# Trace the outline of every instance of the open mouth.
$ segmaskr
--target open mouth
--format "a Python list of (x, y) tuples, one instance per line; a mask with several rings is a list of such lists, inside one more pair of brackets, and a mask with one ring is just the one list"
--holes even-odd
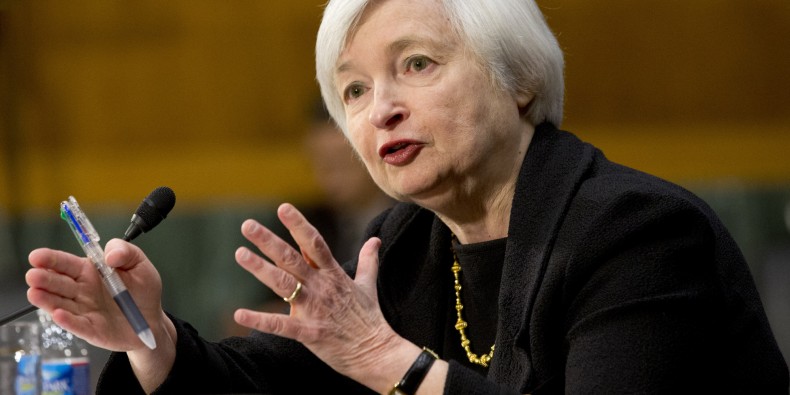
[(396, 152), (404, 148), (410, 144), (403, 142), (394, 145), (390, 147), (386, 150), (386, 154), (391, 154)]
[(378, 153), (382, 158), (395, 154), (402, 150), (406, 149), (411, 146), (416, 145), (420, 145), (415, 142), (406, 140), (399, 141), (393, 141), (385, 144), (380, 147)]
[(384, 145), (380, 148), (378, 153), (384, 162), (393, 165), (404, 165), (411, 162), (419, 153), (425, 144), (414, 141), (404, 141), (395, 141)]

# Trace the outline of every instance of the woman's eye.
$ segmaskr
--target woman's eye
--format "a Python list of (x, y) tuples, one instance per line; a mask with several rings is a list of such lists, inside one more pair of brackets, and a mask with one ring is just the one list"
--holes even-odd
[(419, 72), (425, 69), (433, 63), (431, 59), (421, 55), (417, 55), (419, 56), (414, 56), (407, 59), (406, 64), (406, 68), (407, 70)]
[(365, 90), (363, 86), (359, 84), (351, 84), (346, 88), (344, 92), (344, 96), (345, 100), (352, 100), (357, 98), (364, 94)]

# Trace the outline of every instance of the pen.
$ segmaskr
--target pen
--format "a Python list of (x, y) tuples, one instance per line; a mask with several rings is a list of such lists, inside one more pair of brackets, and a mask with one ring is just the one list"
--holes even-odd
[(61, 218), (67, 222), (85, 253), (99, 272), (106, 287), (140, 339), (150, 349), (155, 349), (157, 344), (150, 328), (117, 272), (107, 265), (104, 258), (104, 253), (99, 243), (99, 236), (73, 196), (69, 196), (68, 200), (60, 203)]

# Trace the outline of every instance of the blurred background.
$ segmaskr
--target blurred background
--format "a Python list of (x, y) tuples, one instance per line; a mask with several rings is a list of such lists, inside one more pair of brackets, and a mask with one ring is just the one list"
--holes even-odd
[[(313, 104), (318, 91), (314, 76), (314, 40), (322, 10), (323, 0), (259, 1), (42, 1), (0, 0), (0, 316), (25, 305), (26, 256), (32, 248), (47, 246), (80, 252), (67, 226), (58, 217), (58, 203), (73, 194), (106, 240), (121, 236), (140, 201), (158, 185), (174, 188), (178, 203), (166, 221), (137, 240), (163, 275), (166, 309), (190, 321), (210, 340), (238, 331), (229, 323), (234, 308), (260, 306), (271, 294), (234, 263), (234, 249), (245, 243), (238, 230), (243, 220), (250, 217), (273, 225), (275, 205), (287, 200), (305, 208), (326, 206), (329, 193), (316, 180), (316, 162), (307, 142), (314, 121)], [(629, 1), (538, 0), (566, 54), (566, 112), (564, 127), (603, 149), (611, 159), (679, 183), (703, 197), (717, 211), (740, 244), (750, 264), (775, 331), (787, 357), (790, 352), (790, 126), (790, 2), (783, 0), (655, 0)], [(96, 366), (105, 355), (96, 349)]]

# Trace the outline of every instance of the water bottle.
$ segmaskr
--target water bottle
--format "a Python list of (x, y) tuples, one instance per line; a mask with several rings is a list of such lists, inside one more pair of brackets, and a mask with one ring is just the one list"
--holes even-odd
[(40, 370), (41, 380), (41, 395), (90, 395), (90, 368), (88, 350), (85, 342), (59, 326), (53, 321), (50, 315), (42, 310), (38, 310), (39, 320), (41, 324), (40, 346), (41, 358)]
[(0, 327), (0, 394), (29, 395), (37, 395), (39, 379), (38, 373), (40, 352), (39, 345), (39, 326), (37, 322), (15, 322)]

